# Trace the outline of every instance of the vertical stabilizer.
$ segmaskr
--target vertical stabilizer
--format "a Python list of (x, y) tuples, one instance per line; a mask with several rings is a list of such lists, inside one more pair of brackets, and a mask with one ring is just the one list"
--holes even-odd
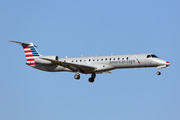
[(17, 43), (21, 45), (22, 45), (22, 46), (24, 50), (25, 55), (27, 62), (27, 64), (31, 66), (36, 65), (35, 60), (34, 59), (39, 56), (40, 56), (40, 55), (36, 49), (35, 47), (38, 47), (32, 44), (34, 43), (25, 43), (14, 41), (8, 41), (11, 42)]

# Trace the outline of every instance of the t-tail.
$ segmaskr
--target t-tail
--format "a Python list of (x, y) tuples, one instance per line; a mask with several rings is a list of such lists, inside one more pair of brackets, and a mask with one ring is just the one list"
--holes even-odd
[(38, 52), (35, 47), (38, 47), (32, 44), (34, 43), (26, 43), (14, 41), (9, 40), (9, 42), (12, 42), (17, 43), (21, 45), (22, 45), (25, 55), (26, 59), (28, 65), (33, 66), (37, 64), (35, 61), (35, 58), (39, 57), (40, 56), (41, 56)]

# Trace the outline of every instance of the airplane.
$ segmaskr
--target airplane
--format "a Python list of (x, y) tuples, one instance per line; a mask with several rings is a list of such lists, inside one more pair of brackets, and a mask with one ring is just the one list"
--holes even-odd
[(117, 69), (132, 68), (140, 68), (153, 67), (157, 67), (158, 71), (157, 70), (157, 75), (161, 75), (160, 69), (167, 68), (168, 68), (170, 64), (171, 63), (167, 61), (159, 58), (155, 55), (150, 53), (138, 54), (134, 54), (114, 55), (99, 56), (77, 57), (71, 57), (59, 58), (58, 56), (54, 55), (47, 55), (49, 56), (40, 55), (38, 51), (36, 49), (37, 45), (36, 47), (33, 43), (26, 43), (14, 41), (9, 40), (9, 42), (19, 43), (23, 47), (27, 63), (26, 64), (32, 67), (43, 71), (54, 72), (64, 72), (62, 71), (68, 72), (72, 72), (76, 73), (73, 77), (78, 80), (80, 79), (80, 74), (91, 74), (91, 77), (87, 80), (91, 83), (93, 83), (96, 76), (96, 74), (107, 73), (113, 74), (109, 71)]

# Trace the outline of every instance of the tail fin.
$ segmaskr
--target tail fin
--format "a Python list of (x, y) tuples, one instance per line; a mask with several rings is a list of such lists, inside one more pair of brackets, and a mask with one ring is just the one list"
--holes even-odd
[(9, 42), (12, 42), (17, 43), (21, 45), (23, 46), (21, 47), (23, 47), (27, 62), (28, 65), (33, 66), (31, 65), (36, 65), (35, 60), (34, 59), (39, 56), (41, 56), (38, 52), (35, 47), (38, 47), (32, 44), (34, 43), (25, 43), (14, 41), (9, 40)]

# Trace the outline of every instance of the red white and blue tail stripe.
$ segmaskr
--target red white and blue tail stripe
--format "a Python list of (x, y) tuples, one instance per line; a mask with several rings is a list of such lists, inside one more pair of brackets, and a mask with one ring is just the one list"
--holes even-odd
[(17, 43), (21, 45), (22, 45), (22, 46), (24, 50), (25, 55), (27, 62), (28, 65), (32, 66), (36, 65), (35, 58), (39, 56), (40, 56), (40, 55), (36, 49), (35, 47), (38, 47), (32, 44), (34, 43), (24, 43), (15, 41), (11, 41), (11, 40), (8, 42), (12, 42)]
[(36, 65), (35, 60), (34, 59), (39, 56), (40, 56), (33, 44), (32, 45), (26, 46), (22, 45), (24, 49), (25, 57), (26, 55), (27, 64), (30, 65)]

